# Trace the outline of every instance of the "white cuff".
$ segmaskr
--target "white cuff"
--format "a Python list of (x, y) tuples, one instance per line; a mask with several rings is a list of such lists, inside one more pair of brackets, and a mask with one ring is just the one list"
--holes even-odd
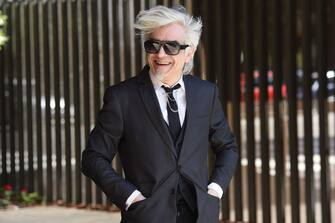
[(133, 202), (136, 197), (141, 194), (141, 192), (137, 190), (135, 190), (128, 198), (126, 201), (126, 206), (125, 210), (127, 211), (129, 207)]
[(222, 190), (221, 186), (214, 182), (210, 183), (207, 187), (207, 189), (211, 189), (217, 192), (219, 196), (220, 200), (221, 199), (223, 194), (223, 190)]

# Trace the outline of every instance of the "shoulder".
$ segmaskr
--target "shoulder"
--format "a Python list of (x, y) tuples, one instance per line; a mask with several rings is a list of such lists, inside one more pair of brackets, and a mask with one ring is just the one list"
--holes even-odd
[(217, 85), (207, 80), (204, 80), (197, 76), (191, 75), (189, 74), (184, 76), (184, 80), (185, 82), (189, 82), (192, 86), (194, 86), (198, 88), (204, 89), (212, 91), (216, 89)]
[(121, 98), (125, 97), (128, 95), (130, 95), (137, 89), (138, 85), (138, 80), (137, 82), (138, 76), (136, 76), (131, 78), (130, 78), (114, 85), (108, 87), (105, 91), (104, 97), (104, 101), (107, 100), (107, 101), (112, 98), (115, 97), (121, 100)]

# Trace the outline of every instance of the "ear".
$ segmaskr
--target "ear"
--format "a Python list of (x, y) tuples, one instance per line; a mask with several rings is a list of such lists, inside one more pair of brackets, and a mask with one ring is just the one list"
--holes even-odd
[(189, 47), (186, 51), (186, 55), (185, 62), (188, 63), (193, 57), (196, 49), (193, 47)]

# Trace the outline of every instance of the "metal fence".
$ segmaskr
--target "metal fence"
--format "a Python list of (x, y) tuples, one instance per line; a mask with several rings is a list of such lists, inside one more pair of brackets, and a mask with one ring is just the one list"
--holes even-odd
[[(204, 23), (203, 35), (195, 59), (194, 74), (216, 83), (220, 89), (224, 107), (240, 146), (241, 159), (229, 191), (222, 201), (222, 219), (250, 222), (330, 222), (335, 219), (335, 181), (334, 176), (335, 164), (334, 103), (335, 37), (335, 2), (330, 0), (215, 0), (209, 1), (193, 0), (176, 1), (134, 0), (19, 0), (2, 2), (1, 9), (8, 17), (7, 33), (10, 39), (0, 54), (0, 138), (1, 152), (0, 185), (10, 183), (17, 189), (24, 187), (43, 195), (47, 203), (59, 202), (68, 205), (80, 205), (110, 207), (109, 203), (100, 190), (80, 173), (80, 156), (101, 104), (103, 92), (108, 86), (119, 82), (136, 74), (145, 63), (145, 56), (141, 43), (141, 37), (135, 34), (133, 27), (134, 16), (141, 10), (159, 4), (169, 5), (182, 4), (196, 16), (201, 16)], [(120, 163), (116, 158), (113, 164), (122, 175)]]

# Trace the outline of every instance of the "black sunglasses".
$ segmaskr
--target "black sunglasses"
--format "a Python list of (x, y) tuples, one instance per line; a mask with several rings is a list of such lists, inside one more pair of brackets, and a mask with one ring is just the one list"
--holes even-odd
[(188, 45), (182, 45), (180, 44), (176, 41), (162, 41), (150, 39), (146, 41), (145, 40), (144, 45), (145, 51), (150, 54), (157, 54), (160, 50), (160, 49), (162, 46), (166, 54), (171, 55), (175, 55), (179, 54), (180, 50), (182, 50), (190, 46)]

